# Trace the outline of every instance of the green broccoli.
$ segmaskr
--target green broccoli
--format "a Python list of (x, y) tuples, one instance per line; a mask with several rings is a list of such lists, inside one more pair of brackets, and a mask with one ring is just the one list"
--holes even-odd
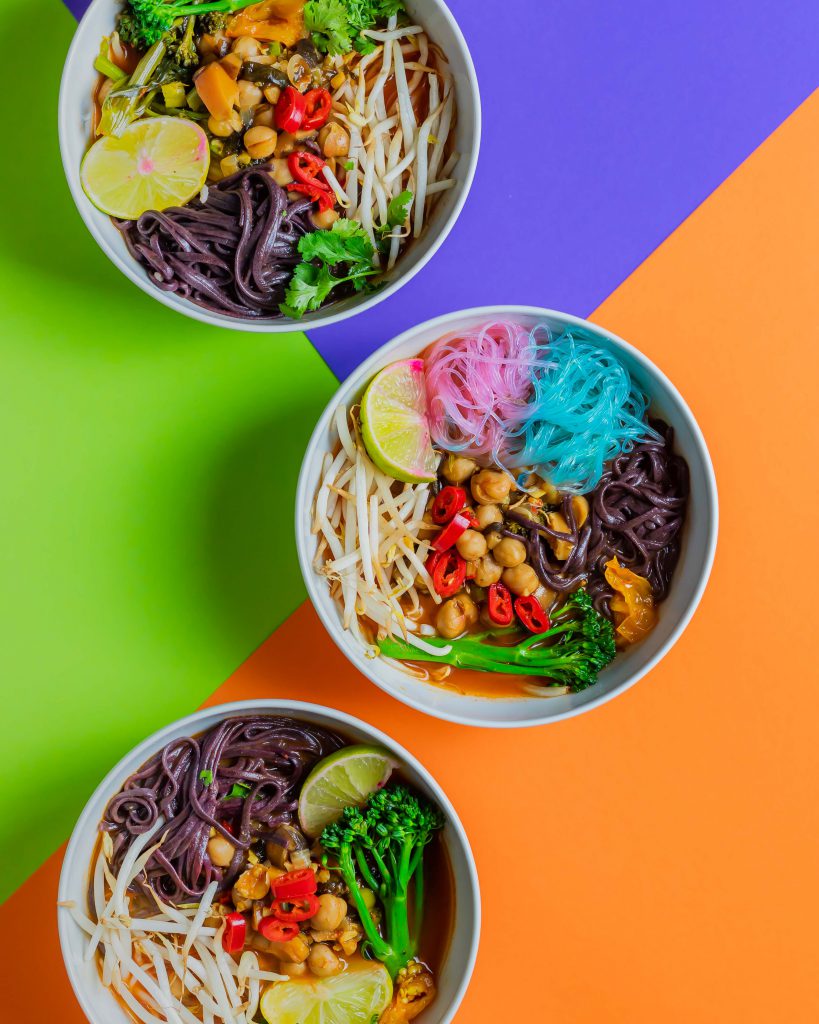
[(212, 34), (224, 31), (231, 16), (230, 13), (223, 11), (211, 11), (197, 17), (198, 26), (201, 31)]
[(433, 661), (476, 670), (545, 677), (577, 692), (595, 683), (599, 672), (615, 657), (615, 634), (611, 622), (594, 610), (591, 600), (585, 590), (578, 590), (568, 598), (562, 607), (551, 615), (551, 626), (546, 632), (529, 636), (512, 646), (496, 642), (518, 631), (515, 627), (469, 635), (453, 640), (436, 637), (424, 637), (425, 643), (442, 649), (442, 654), (430, 654), (397, 637), (387, 637), (379, 642), (380, 652), (387, 657), (413, 661)]
[(198, 3), (187, 0), (171, 0), (167, 2), (160, 0), (129, 0), (127, 8), (120, 16), (118, 22), (118, 30), (123, 41), (142, 47), (150, 46), (172, 30), (176, 22), (180, 19), (216, 12), (231, 13), (248, 6), (257, 0), (214, 0)]
[[(443, 816), (437, 808), (398, 783), (371, 794), (362, 810), (355, 806), (347, 807), (338, 821), (324, 829), (320, 841), (327, 852), (335, 856), (359, 915), (366, 937), (363, 951), (384, 963), (393, 978), (416, 955), (423, 913), (424, 893), (423, 859), (425, 847), (444, 824)], [(382, 931), (378, 928), (363, 899), (359, 880), (374, 891), (383, 908)], [(410, 927), (411, 903), (413, 922)]]

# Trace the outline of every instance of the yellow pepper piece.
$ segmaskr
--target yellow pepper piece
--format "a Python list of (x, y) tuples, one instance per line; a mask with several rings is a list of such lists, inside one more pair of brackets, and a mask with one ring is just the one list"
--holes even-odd
[(615, 592), (610, 604), (611, 609), (615, 616), (616, 630), (619, 640), (626, 644), (635, 643), (647, 635), (655, 625), (657, 617), (650, 583), (647, 579), (636, 574), (626, 567), (620, 565), (616, 556), (606, 563), (605, 579)]

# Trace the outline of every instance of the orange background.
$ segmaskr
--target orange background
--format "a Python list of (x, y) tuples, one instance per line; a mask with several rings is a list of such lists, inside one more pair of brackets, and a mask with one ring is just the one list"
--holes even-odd
[[(439, 779), (457, 807), (473, 844), (482, 883), (485, 920), (477, 969), (457, 1024), (554, 1020), (566, 1024), (814, 1023), (819, 1017), (819, 820), (816, 797), (819, 690), (813, 567), (817, 520), (815, 460), (819, 445), (815, 383), (819, 369), (819, 94), (815, 94), (595, 312), (593, 319), (634, 342), (666, 371), (689, 401), (710, 444), (720, 489), (721, 535), (712, 581), (692, 625), (659, 668), (622, 698), (577, 719), (544, 728), (498, 733), (460, 728), (426, 718), (388, 698), (354, 673), (304, 606), (219, 689), (213, 700), (287, 695), (340, 707), (399, 737)], [(4, 1021), (81, 1023), (59, 956), (54, 922), (59, 852), (0, 909), (0, 978)], [(33, 993), (48, 992), (50, 1010)]]

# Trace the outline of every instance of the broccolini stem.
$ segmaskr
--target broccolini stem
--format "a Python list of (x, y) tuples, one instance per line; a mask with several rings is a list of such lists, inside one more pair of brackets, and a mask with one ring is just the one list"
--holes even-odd
[(359, 873), (366, 883), (368, 887), (372, 889), (374, 893), (378, 894), (380, 887), (367, 861), (364, 851), (357, 846), (355, 852)]

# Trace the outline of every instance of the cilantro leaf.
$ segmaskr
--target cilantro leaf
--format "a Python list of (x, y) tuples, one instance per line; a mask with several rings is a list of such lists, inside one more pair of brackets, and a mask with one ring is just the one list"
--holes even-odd
[(387, 214), (387, 223), (390, 228), (404, 225), (408, 218), (410, 205), (414, 197), (412, 191), (406, 190), (393, 197), (388, 205)]
[(214, 776), (212, 771), (208, 769), (203, 769), (199, 774), (199, 778), (206, 787), (212, 784)]
[(250, 784), (242, 783), (234, 783), (231, 789), (227, 795), (227, 798), (246, 798), (252, 788)]
[(353, 47), (346, 4), (341, 0), (308, 0), (304, 7), (304, 17), (305, 27), (312, 37), (314, 45), (323, 52), (333, 55), (345, 54)]
[(335, 55), (349, 52), (353, 47), (364, 55), (375, 50), (375, 45), (371, 39), (361, 35), (362, 31), (374, 27), (377, 23), (385, 21), (391, 16), (405, 13), (404, 0), (307, 0), (304, 9), (305, 26), (317, 48), (323, 52)]
[[(351, 282), (356, 291), (360, 291), (367, 283), (369, 277), (377, 272), (373, 265), (374, 248), (367, 233), (357, 221), (339, 218), (329, 230), (318, 230), (305, 235), (299, 241), (299, 251), (304, 261), (296, 267), (280, 310), (285, 315), (296, 319), (306, 312), (318, 309), (327, 298), (333, 288), (342, 283)], [(335, 277), (330, 270), (341, 265), (346, 269), (346, 276)]]

